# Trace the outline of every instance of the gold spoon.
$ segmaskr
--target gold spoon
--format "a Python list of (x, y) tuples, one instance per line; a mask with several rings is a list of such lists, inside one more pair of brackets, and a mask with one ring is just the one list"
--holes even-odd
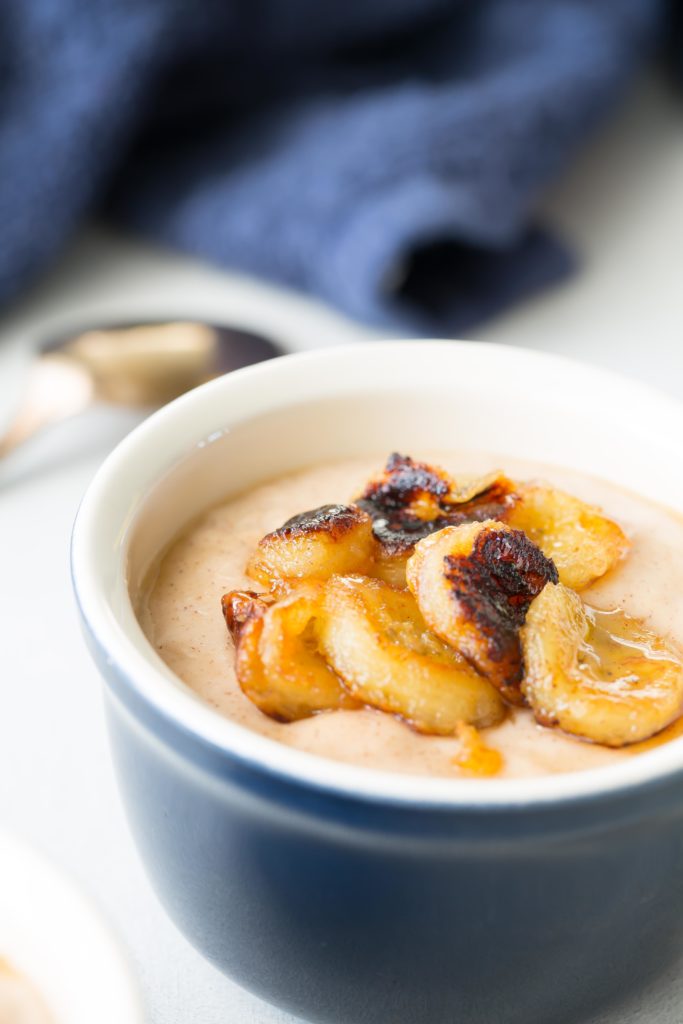
[(283, 354), (283, 350), (265, 337), (230, 327), (220, 327), (199, 322), (177, 321), (114, 326), (82, 332), (56, 342), (36, 358), (30, 369), (24, 395), (9, 428), (0, 440), (0, 459), (48, 427), (77, 415), (96, 402), (143, 407), (157, 407), (215, 376)]

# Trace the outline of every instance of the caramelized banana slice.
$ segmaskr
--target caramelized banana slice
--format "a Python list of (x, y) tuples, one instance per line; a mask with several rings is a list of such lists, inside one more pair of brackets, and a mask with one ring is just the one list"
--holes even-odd
[(413, 598), (408, 592), (393, 589), (379, 580), (351, 576), (332, 578), (326, 585), (325, 614), (318, 626), (321, 647), (353, 696), (368, 705), (400, 716), (423, 733), (453, 736), (463, 721), (482, 727), (494, 724), (503, 717), (504, 709), (498, 693), (457, 654), (428, 631)]
[(389, 458), (382, 474), (370, 481), (356, 503), (372, 517), (374, 534), (379, 543), (375, 575), (397, 586), (405, 586), (405, 563), (419, 540), (450, 525), (499, 518), (506, 515), (516, 501), (512, 483), (498, 471), (483, 477), (464, 478), (457, 482), (440, 468), (394, 453)]
[(523, 533), (498, 522), (488, 521), (447, 528), (421, 541), (407, 564), (407, 581), (428, 626), (440, 638), (457, 650), (511, 702), (519, 704), (524, 702), (519, 687), (523, 672), (519, 631), (531, 602), (548, 581), (557, 582), (557, 571), (553, 563)]
[(645, 739), (660, 731), (681, 715), (683, 708), (683, 664), (663, 640), (648, 630), (637, 620), (621, 612), (602, 612), (585, 606), (577, 594), (564, 586), (547, 586), (531, 604), (521, 633), (525, 666), (525, 674), (522, 689), (538, 721), (545, 725), (556, 725), (567, 732), (604, 745), (618, 747)]
[(619, 526), (596, 508), (560, 490), (541, 484), (518, 484), (516, 490), (520, 499), (505, 517), (508, 524), (525, 532), (556, 564), (561, 582), (572, 589), (581, 590), (608, 571), (628, 551), (629, 541)]
[(242, 591), (236, 590), (223, 595), (221, 601), (223, 614), (230, 634), (235, 644), (236, 644), (243, 627), (250, 618), (261, 616), (272, 602), (273, 598), (269, 595), (259, 594), (253, 591)]
[(274, 587), (304, 579), (324, 580), (334, 573), (366, 572), (369, 568), (376, 547), (373, 535), (371, 518), (357, 506), (339, 505), (326, 505), (291, 518), (280, 528), (262, 538), (247, 566), (247, 574), (263, 585)]
[(315, 627), (322, 610), (323, 586), (310, 584), (271, 605), (255, 594), (252, 608), (247, 607), (249, 592), (237, 591), (224, 596), (222, 600), (226, 620), (236, 642), (236, 675), (242, 691), (262, 712), (278, 720), (287, 722), (307, 717), (322, 711), (342, 708), (350, 709), (358, 706), (345, 690), (336, 674), (328, 665), (318, 648)]
[(378, 543), (376, 547), (375, 558), (368, 574), (383, 581), (396, 588), (405, 589), (406, 585), (406, 564), (410, 551), (393, 551)]

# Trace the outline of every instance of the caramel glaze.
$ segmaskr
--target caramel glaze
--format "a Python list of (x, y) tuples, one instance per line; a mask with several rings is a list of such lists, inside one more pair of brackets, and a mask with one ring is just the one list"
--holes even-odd
[(242, 590), (234, 590), (222, 596), (221, 605), (225, 621), (232, 640), (236, 642), (242, 629), (251, 618), (262, 615), (273, 600), (271, 596), (258, 593), (254, 591)]

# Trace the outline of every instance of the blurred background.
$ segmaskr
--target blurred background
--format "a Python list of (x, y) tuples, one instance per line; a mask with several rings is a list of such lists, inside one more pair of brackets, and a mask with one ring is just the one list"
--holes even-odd
[[(680, 273), (683, 231), (683, 7), (675, 0), (371, 0), (321, 4), (308, 0), (89, 0), (11, 0), (3, 6), (0, 72), (0, 430), (26, 399), (26, 367), (30, 351), (55, 345), (87, 326), (187, 318), (252, 330), (285, 350), (388, 335), (462, 337), (562, 351), (629, 372), (678, 393), (683, 363)], [(128, 429), (135, 415), (99, 410), (75, 439), (90, 448)], [(0, 479), (29, 467), (31, 451), (10, 461), (0, 446)], [(44, 452), (48, 463), (75, 442), (62, 433)], [(64, 387), (50, 378), (42, 391)]]
[(46, 346), (86, 325), (182, 317), (252, 328), (287, 349), (387, 334), (467, 337), (557, 349), (633, 371), (671, 389), (681, 367), (678, 271), (683, 233), (683, 12), (676, 0), (374, 0), (320, 5), (312, 0), (194, 0), (12, 0), (3, 6), (0, 75), (0, 334), (5, 365), (13, 347)]
[[(0, 716), (0, 770), (15, 783), (0, 792), (0, 818), (61, 861), (104, 906), (133, 952), (154, 1021), (211, 1024), (230, 1020), (262, 1023), (285, 1019), (232, 986), (186, 947), (161, 915), (132, 851), (115, 794), (99, 714), (98, 688), (78, 635), (68, 581), (68, 536), (79, 498), (102, 458), (160, 395), (112, 405), (113, 391), (74, 371), (74, 357), (35, 361), (88, 327), (189, 319), (240, 330), (227, 335), (228, 357), (241, 361), (275, 352), (402, 335), (456, 336), (565, 353), (641, 378), (683, 399), (683, 3), (661, 0), (199, 0), (7, 0), (0, 9), (0, 404), (0, 502), (4, 585), (0, 590), (7, 678), (14, 681)], [(6, 443), (11, 423), (29, 432), (47, 412), (66, 421), (18, 448)], [(114, 336), (99, 369), (123, 351), (127, 336)]]

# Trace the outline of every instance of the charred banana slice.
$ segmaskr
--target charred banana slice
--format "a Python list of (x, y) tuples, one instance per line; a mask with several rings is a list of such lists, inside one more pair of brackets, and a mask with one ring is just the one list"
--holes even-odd
[(457, 650), (511, 702), (521, 705), (523, 698), (519, 686), (523, 673), (522, 654), (519, 631), (531, 602), (549, 581), (556, 583), (558, 578), (555, 566), (523, 532), (493, 521), (447, 528), (421, 541), (407, 564), (408, 585), (429, 628), (440, 638)]
[(262, 712), (277, 720), (287, 722), (301, 719), (325, 710), (357, 708), (357, 704), (347, 693), (336, 674), (319, 651), (316, 633), (316, 624), (322, 612), (323, 585), (308, 584), (305, 588), (292, 593), (273, 604), (246, 591), (235, 591), (223, 597), (222, 602), (226, 622), (235, 642), (235, 662), (237, 679), (243, 692)]
[(583, 589), (607, 572), (628, 551), (629, 541), (621, 528), (598, 509), (560, 490), (542, 484), (520, 484), (515, 487), (520, 499), (505, 517), (508, 524), (525, 532), (556, 565), (562, 583), (575, 590)]
[(522, 689), (538, 721), (545, 725), (556, 725), (567, 732), (607, 746), (618, 747), (645, 739), (662, 730), (683, 712), (683, 663), (667, 644), (635, 619), (622, 612), (602, 612), (585, 606), (578, 595), (566, 586), (547, 586), (530, 606), (521, 634), (525, 666), (525, 674)]
[(453, 736), (463, 721), (482, 727), (494, 724), (503, 717), (504, 707), (495, 689), (479, 675), (454, 651), (429, 632), (413, 598), (408, 592), (394, 589), (379, 580), (362, 577), (334, 577), (326, 584), (325, 613), (318, 626), (321, 648), (353, 696), (363, 703), (401, 717), (422, 733)]
[(371, 565), (376, 546), (370, 517), (358, 507), (347, 505), (325, 505), (291, 518), (280, 528), (262, 538), (247, 566), (247, 575), (263, 585), (276, 588), (305, 579), (322, 580), (336, 573), (366, 572)]
[(396, 586), (405, 586), (405, 565), (417, 542), (429, 535), (450, 525), (504, 517), (514, 505), (516, 498), (511, 481), (498, 472), (482, 477), (465, 478), (457, 482), (441, 469), (399, 454), (395, 453), (390, 456), (382, 473), (368, 484), (356, 502), (372, 519), (374, 533), (379, 545), (374, 574)]

